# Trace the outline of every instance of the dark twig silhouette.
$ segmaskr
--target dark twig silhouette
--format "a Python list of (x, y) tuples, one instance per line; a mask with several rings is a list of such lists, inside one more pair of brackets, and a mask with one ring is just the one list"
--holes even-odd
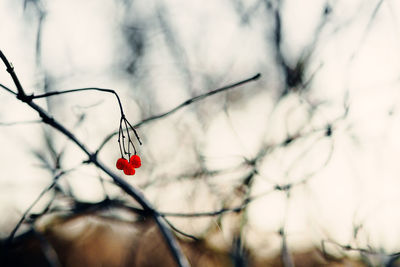
[[(250, 78), (246, 79), (230, 85), (219, 88), (197, 96), (187, 100), (166, 112), (156, 115), (149, 117), (134, 125), (132, 127), (137, 128), (152, 121), (166, 117), (174, 113), (184, 107), (191, 104), (204, 99), (205, 98), (222, 92), (245, 84), (249, 82), (257, 80), (261, 77), (260, 72), (254, 76)], [(96, 153), (99, 153), (104, 146), (116, 135), (120, 132), (114, 132), (107, 136), (97, 149)]]

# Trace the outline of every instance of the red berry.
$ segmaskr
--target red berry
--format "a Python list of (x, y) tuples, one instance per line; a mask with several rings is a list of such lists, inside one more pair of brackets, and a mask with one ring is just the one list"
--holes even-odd
[(123, 168), (127, 165), (129, 165), (129, 163), (126, 159), (122, 158), (119, 158), (116, 163), (116, 168), (120, 170), (125, 169)]
[(132, 155), (130, 159), (130, 164), (135, 168), (139, 168), (141, 165), (141, 160), (139, 156), (137, 155)]
[(123, 171), (126, 175), (133, 175), (135, 174), (135, 170), (133, 166), (130, 164), (128, 164), (124, 166)]

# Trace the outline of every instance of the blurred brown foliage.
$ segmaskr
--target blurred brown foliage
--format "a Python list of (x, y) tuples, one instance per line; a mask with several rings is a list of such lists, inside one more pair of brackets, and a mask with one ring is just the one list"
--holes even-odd
[[(156, 226), (152, 221), (147, 219), (133, 223), (113, 218), (108, 218), (103, 216), (87, 215), (54, 216), (44, 227), (32, 229), (17, 237), (11, 246), (6, 251), (2, 245), (3, 261), (2, 266), (69, 266), (73, 267), (88, 266), (136, 266), (140, 267), (165, 266), (176, 266), (166, 245)], [(205, 239), (195, 241), (184, 239), (178, 239), (184, 252), (192, 266), (235, 266), (232, 259), (232, 255), (230, 251), (209, 246)], [(303, 252), (296, 252), (291, 255), (295, 266), (366, 266), (359, 261), (347, 258), (337, 258), (324, 254), (319, 249), (310, 249)], [(255, 267), (262, 266), (283, 266), (280, 255), (267, 259), (262, 259), (250, 253), (247, 266)]]

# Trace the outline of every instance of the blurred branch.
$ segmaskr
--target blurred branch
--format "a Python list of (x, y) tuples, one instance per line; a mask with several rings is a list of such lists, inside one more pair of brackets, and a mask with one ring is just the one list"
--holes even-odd
[(167, 212), (159, 212), (161, 216), (166, 217), (211, 217), (219, 215), (226, 213), (238, 213), (240, 212), (248, 206), (251, 202), (268, 194), (278, 189), (274, 188), (263, 193), (262, 193), (255, 196), (245, 198), (241, 204), (235, 207), (231, 208), (223, 208), (219, 210), (206, 212), (189, 213)]
[(32, 209), (44, 195), (55, 187), (57, 183), (59, 178), (70, 171), (72, 171), (70, 170), (68, 171), (62, 171), (57, 174), (53, 179), (52, 183), (42, 191), (39, 195), (33, 202), (26, 210), (14, 228), (9, 235), (7, 239), (7, 244), (10, 244), (12, 241), (15, 235), (15, 234), (19, 228), (25, 220), (28, 214)]
[(237, 213), (243, 210), (250, 202), (251, 201), (247, 201), (245, 202), (239, 206), (232, 208), (223, 208), (219, 210), (206, 212), (190, 213), (182, 213), (164, 212), (160, 212), (161, 215), (167, 217), (211, 217), (219, 215), (226, 213)]
[(189, 62), (186, 51), (180, 44), (177, 39), (177, 37), (174, 33), (174, 30), (171, 22), (168, 18), (168, 11), (166, 7), (159, 1), (157, 7), (157, 17), (159, 25), (160, 26), (167, 46), (171, 54), (176, 60), (176, 64), (179, 70), (184, 74), (184, 78), (187, 88), (192, 89), (192, 75), (190, 69)]
[(281, 254), (282, 262), (284, 267), (293, 267), (295, 266), (287, 243), (287, 237), (284, 228), (282, 228), (279, 232), (280, 236), (281, 234), (282, 240)]
[[(378, 252), (369, 247), (368, 249), (364, 248), (354, 247), (350, 245), (343, 245), (331, 240), (322, 240), (322, 247), (325, 248), (325, 243), (330, 243), (335, 245), (346, 251), (355, 251), (363, 253), (372, 254), (383, 254), (380, 252)], [(396, 252), (396, 253), (389, 254), (389, 256), (399, 256), (400, 252)]]
[(172, 229), (176, 232), (195, 241), (196, 241), (200, 240), (196, 237), (192, 235), (186, 233), (181, 230), (180, 230), (175, 226), (168, 220), (165, 218), (164, 218), (166, 222), (171, 228)]
[(244, 1), (242, 0), (231, 0), (233, 7), (240, 18), (241, 23), (242, 25), (246, 25), (251, 24), (251, 20), (254, 15), (259, 9), (263, 1), (259, 0), (252, 4), (251, 6), (247, 7), (244, 5)]
[(22, 125), (31, 124), (42, 123), (42, 121), (40, 120), (29, 120), (27, 121), (23, 121), (7, 122), (0, 122), (0, 126), (9, 126)]
[[(162, 177), (162, 179), (158, 176), (142, 185), (141, 188), (145, 188), (151, 185), (157, 184), (162, 186), (169, 183), (189, 177), (195, 179), (215, 177), (218, 175), (231, 173), (236, 171), (243, 167), (250, 167), (252, 168), (249, 173), (250, 177), (255, 174), (259, 174), (257, 169), (260, 163), (265, 157), (276, 149), (293, 145), (298, 141), (302, 139), (311, 137), (313, 135), (319, 135), (315, 142), (317, 142), (326, 138), (331, 138), (335, 131), (337, 123), (346, 118), (348, 109), (346, 108), (343, 114), (335, 118), (324, 127), (311, 129), (305, 132), (299, 132), (288, 136), (280, 142), (273, 144), (265, 144), (261, 146), (257, 154), (251, 158), (244, 158), (244, 161), (239, 165), (224, 169), (214, 170), (210, 170), (204, 166), (201, 168), (187, 173), (183, 173), (177, 176), (171, 177)], [(321, 164), (321, 165), (314, 170), (306, 174), (295, 182), (284, 184), (279, 184), (275, 181), (272, 182), (276, 190), (281, 191), (285, 191), (290, 190), (293, 186), (304, 185), (320, 171), (328, 165), (333, 155), (334, 149), (333, 139), (325, 159)], [(298, 161), (301, 159), (301, 155), (296, 160)]]
[[(321, 170), (328, 165), (333, 154), (334, 149), (332, 144), (328, 153), (326, 160), (315, 170), (307, 174), (301, 179), (299, 181), (285, 184), (275, 184), (272, 189), (257, 195), (244, 198), (242, 204), (232, 208), (223, 208), (218, 210), (206, 212), (182, 213), (164, 212), (160, 212), (161, 216), (180, 217), (209, 217), (216, 216), (227, 213), (238, 213), (245, 209), (251, 202), (274, 191), (281, 191), (287, 194), (295, 186), (305, 184)], [(297, 134), (288, 138), (281, 143), (279, 143), (273, 146), (268, 146), (260, 149), (260, 153), (254, 158), (246, 161), (243, 163), (254, 167), (244, 181), (248, 181), (258, 174), (257, 167), (257, 163), (264, 158), (271, 149), (288, 146), (289, 144), (293, 144), (295, 140), (297, 140), (318, 132), (322, 132), (324, 135), (317, 140), (319, 140), (324, 137), (330, 138), (332, 134), (332, 124), (328, 124), (326, 127), (319, 129), (315, 129), (303, 134)], [(338, 122), (339, 118), (335, 118), (334, 122)], [(344, 119), (345, 115), (339, 117)]]
[(361, 49), (362, 45), (366, 44), (365, 43), (365, 40), (372, 26), (372, 24), (375, 19), (377, 14), (380, 9), (381, 6), (384, 1), (385, 0), (379, 0), (374, 9), (369, 19), (365, 29), (357, 47), (357, 50), (356, 48), (351, 56), (350, 60), (354, 60), (357, 55)]
[[(106, 197), (102, 200), (98, 202), (86, 202), (78, 200), (72, 196), (67, 196), (69, 197), (70, 205), (67, 209), (61, 206), (55, 206), (47, 209), (47, 214), (57, 212), (61, 212), (66, 213), (68, 218), (78, 217), (83, 215), (96, 214), (96, 213), (113, 209), (118, 209), (125, 210), (143, 217), (147, 217), (151, 215), (148, 211), (135, 207), (129, 205), (124, 201), (117, 199), (111, 199)], [(34, 213), (29, 216), (31, 220), (35, 220), (44, 215), (44, 212), (38, 214)]]
[(43, 253), (46, 260), (50, 267), (60, 267), (62, 266), (59, 260), (57, 253), (54, 248), (51, 244), (46, 238), (46, 237), (39, 232), (38, 232), (33, 226), (31, 230), (35, 236), (39, 239), (41, 249)]
[[(335, 241), (331, 240), (321, 240), (321, 248), (323, 255), (327, 258), (329, 258), (329, 254), (326, 250), (326, 243), (332, 244), (344, 251), (348, 251), (359, 252), (361, 256), (361, 258), (365, 261), (368, 266), (380, 266), (393, 267), (398, 266), (398, 260), (400, 257), (400, 252), (396, 252), (387, 254), (382, 251), (377, 251), (370, 247), (366, 248), (355, 247), (350, 245), (343, 245)], [(379, 262), (374, 264), (371, 263), (369, 256), (377, 256)]]

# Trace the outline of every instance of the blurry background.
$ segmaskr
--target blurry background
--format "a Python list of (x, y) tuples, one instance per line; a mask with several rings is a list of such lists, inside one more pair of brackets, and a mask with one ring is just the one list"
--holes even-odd
[[(144, 145), (137, 147), (144, 164), (133, 177), (125, 177), (133, 185), (140, 189), (160, 211), (178, 213), (203, 212), (236, 207), (251, 200), (241, 214), (193, 218), (168, 217), (175, 226), (187, 233), (200, 237), (217, 225), (222, 235), (219, 245), (230, 244), (238, 233), (248, 248), (261, 255), (272, 255), (281, 249), (283, 239), (292, 250), (320, 246), (323, 240), (389, 254), (399, 251), (400, 221), (397, 206), (400, 200), (400, 186), (398, 156), (400, 151), (399, 76), (400, 65), (399, 2), (394, 0), (270, 1), (251, 0), (199, 1), (62, 0), (52, 1), (31, 0), (21, 1), (2, 0), (0, 4), (0, 48), (15, 67), (22, 84), (28, 93), (40, 94), (48, 91), (88, 87), (112, 88), (120, 95), (128, 120), (133, 124), (171, 109), (190, 98), (261, 73), (261, 79), (188, 105), (170, 116), (146, 123), (137, 128)], [(100, 202), (106, 194), (112, 198), (129, 199), (96, 168), (82, 164), (86, 158), (72, 143), (58, 133), (39, 123), (37, 114), (3, 90), (0, 94), (0, 167), (0, 234), (5, 238), (13, 228), (23, 212), (52, 180), (56, 171), (74, 169), (58, 181), (79, 201)], [(97, 92), (83, 92), (36, 100), (46, 109), (71, 130), (93, 151), (119, 126), (119, 109), (114, 96)], [(120, 153), (115, 136), (99, 152), (100, 159), (112, 169)], [(4, 67), (0, 74), (0, 84), (15, 88)], [(43, 210), (53, 195), (47, 194), (33, 209), (37, 212)], [(331, 252), (344, 251), (338, 246), (332, 245)]]

